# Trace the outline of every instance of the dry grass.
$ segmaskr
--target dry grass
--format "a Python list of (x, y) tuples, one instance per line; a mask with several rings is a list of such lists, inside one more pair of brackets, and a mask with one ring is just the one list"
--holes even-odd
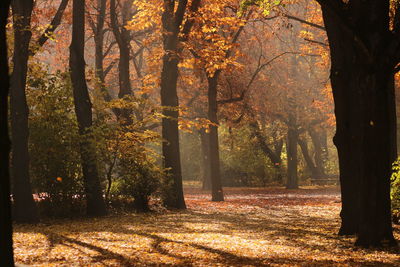
[[(400, 258), (398, 251), (366, 250), (353, 248), (353, 239), (336, 236), (339, 225), (338, 215), (340, 210), (339, 196), (337, 188), (309, 188), (289, 191), (280, 188), (264, 189), (226, 189), (226, 202), (208, 202), (210, 196), (198, 189), (192, 188), (186, 189), (187, 211), (143, 214), (132, 214), (95, 219), (54, 221), (50, 223), (33, 226), (16, 225), (15, 230), (15, 250), (17, 262), (37, 266), (129, 266), (146, 265), (217, 266), (387, 266), (400, 266)], [(396, 228), (396, 237), (400, 238), (399, 228)]]

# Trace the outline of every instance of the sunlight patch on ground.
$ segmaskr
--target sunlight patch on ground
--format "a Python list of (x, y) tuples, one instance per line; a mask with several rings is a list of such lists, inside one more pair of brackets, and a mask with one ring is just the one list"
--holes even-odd
[[(138, 266), (163, 264), (205, 266), (245, 265), (250, 266), (378, 266), (394, 266), (400, 264), (399, 254), (395, 251), (362, 250), (353, 248), (353, 238), (338, 237), (336, 233), (340, 222), (338, 216), (341, 204), (337, 202), (338, 193), (327, 192), (323, 189), (310, 189), (311, 191), (292, 191), (290, 198), (280, 197), (281, 191), (264, 189), (263, 191), (247, 189), (242, 192), (227, 189), (227, 202), (211, 202), (196, 197), (207, 194), (200, 191), (186, 194), (188, 210), (183, 212), (173, 212), (111, 216), (99, 219), (61, 220), (35, 226), (19, 225), (15, 227), (15, 248), (17, 262), (37, 266)], [(397, 228), (395, 237), (400, 238)]]

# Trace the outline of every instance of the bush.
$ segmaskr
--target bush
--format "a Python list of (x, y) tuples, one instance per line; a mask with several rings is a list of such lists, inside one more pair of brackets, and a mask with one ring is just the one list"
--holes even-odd
[(391, 196), (393, 220), (395, 223), (400, 224), (400, 158), (398, 158), (393, 164), (393, 172), (391, 178)]
[(29, 120), (30, 135), (29, 139), (30, 161), (30, 171), (32, 183), (35, 192), (40, 196), (41, 202), (39, 204), (40, 210), (43, 214), (48, 216), (65, 217), (76, 215), (82, 211), (82, 205), (83, 187), (81, 179), (82, 174), (81, 170), (79, 148), (79, 139), (77, 125), (74, 110), (72, 91), (67, 74), (59, 72), (54, 75), (50, 75), (35, 65), (31, 70), (28, 82), (28, 86), (27, 95), (30, 109)]
[(161, 171), (151, 164), (137, 161), (131, 158), (125, 158), (121, 160), (118, 173), (119, 175), (113, 190), (113, 195), (122, 195), (126, 197), (131, 197), (133, 200), (132, 204), (134, 209), (139, 212), (146, 212), (150, 210), (149, 205), (149, 197), (154, 194), (159, 187), (162, 175)]
[[(58, 72), (50, 75), (41, 65), (31, 65), (28, 80), (28, 87), (27, 94), (30, 111), (29, 121), (30, 133), (29, 145), (32, 183), (34, 191), (39, 197), (39, 206), (41, 214), (52, 217), (67, 217), (83, 215), (85, 211), (84, 198), (84, 190), (79, 149), (82, 138), (86, 138), (95, 146), (100, 180), (108, 198), (112, 194), (112, 203), (127, 203), (132, 202), (134, 208), (139, 211), (149, 211), (149, 198), (158, 188), (164, 172), (158, 166), (158, 155), (150, 146), (160, 140), (159, 134), (146, 129), (145, 125), (155, 123), (158, 119), (155, 115), (144, 110), (148, 106), (143, 98), (127, 97), (109, 102), (105, 102), (100, 94), (95, 90), (90, 92), (93, 100), (93, 111), (94, 122), (90, 132), (83, 137), (79, 134), (75, 112), (69, 73)], [(111, 110), (119, 110), (131, 116), (130, 123), (116, 119)]]
[(271, 181), (275, 176), (273, 167), (269, 160), (260, 149), (256, 140), (252, 136), (250, 130), (246, 127), (237, 128), (233, 133), (229, 132), (227, 128), (222, 126), (220, 129), (221, 172), (222, 182), (224, 186), (264, 186)]
[[(146, 130), (145, 123), (154, 123), (155, 119), (154, 116), (145, 116), (143, 108), (146, 106), (143, 99), (136, 98), (132, 96), (128, 96), (123, 99), (118, 99), (107, 103), (98, 101), (95, 106), (95, 112), (97, 119), (93, 128), (93, 137), (97, 147), (100, 173), (103, 177), (103, 181), (107, 181), (106, 197), (110, 204), (120, 206), (120, 208), (126, 208), (133, 207), (136, 211), (143, 212), (149, 211), (149, 197), (154, 194), (159, 187), (163, 172), (158, 165), (158, 153), (150, 146), (156, 141), (160, 140), (159, 134), (150, 130)], [(108, 112), (112, 109), (124, 110), (125, 114), (130, 114), (129, 124), (116, 120), (112, 113)]]

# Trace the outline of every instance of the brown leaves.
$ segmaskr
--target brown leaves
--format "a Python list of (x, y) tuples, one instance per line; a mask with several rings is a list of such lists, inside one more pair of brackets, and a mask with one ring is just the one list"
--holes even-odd
[[(210, 202), (208, 193), (195, 188), (186, 189), (187, 211), (112, 216), (99, 219), (84, 219), (72, 221), (55, 221), (51, 223), (34, 226), (16, 225), (15, 230), (15, 251), (17, 262), (39, 266), (83, 266), (176, 265), (223, 266), (232, 265), (261, 266), (368, 266), (396, 265), (400, 258), (395, 252), (370, 250), (354, 250), (352, 238), (338, 237), (336, 233), (339, 226), (339, 217), (340, 205), (338, 188), (310, 188), (289, 191), (281, 188), (264, 189), (254, 188), (225, 188), (226, 202)], [(399, 234), (396, 228), (397, 239)]]

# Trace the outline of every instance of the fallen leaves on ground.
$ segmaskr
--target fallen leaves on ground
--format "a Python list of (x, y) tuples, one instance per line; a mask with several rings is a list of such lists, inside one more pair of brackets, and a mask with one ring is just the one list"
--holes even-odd
[[(339, 227), (340, 197), (338, 188), (320, 187), (310, 187), (297, 190), (286, 190), (282, 188), (225, 188), (226, 202), (210, 202), (208, 193), (195, 188), (186, 188), (185, 193), (188, 210), (157, 213), (120, 215), (96, 219), (64, 220), (50, 221), (34, 226), (16, 224), (14, 237), (16, 262), (36, 266), (145, 266), (169, 265), (194, 266), (400, 266), (400, 258), (398, 250), (360, 249), (353, 246), (354, 238), (336, 236)], [(400, 230), (395, 227), (396, 237), (400, 238)]]

